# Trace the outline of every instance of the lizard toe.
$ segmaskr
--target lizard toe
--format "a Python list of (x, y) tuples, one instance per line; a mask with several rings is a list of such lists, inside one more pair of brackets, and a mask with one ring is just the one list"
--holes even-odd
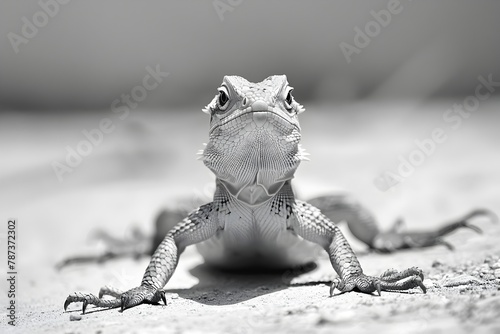
[(88, 305), (93, 305), (97, 307), (113, 308), (118, 306), (118, 303), (116, 299), (103, 299), (92, 294), (88, 293), (75, 292), (75, 293), (69, 295), (64, 303), (64, 310), (66, 311), (69, 305), (73, 303), (79, 302), (83, 302), (82, 309), (82, 313), (85, 314)]
[(427, 289), (423, 283), (423, 275), (418, 275), (414, 275), (402, 277), (397, 280), (390, 280), (382, 279), (381, 284), (382, 290), (395, 291), (409, 290), (413, 288), (419, 287), (425, 295), (426, 291), (427, 293)]

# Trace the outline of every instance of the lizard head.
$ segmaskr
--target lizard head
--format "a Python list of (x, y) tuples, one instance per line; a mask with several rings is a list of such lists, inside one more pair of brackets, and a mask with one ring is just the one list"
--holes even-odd
[(260, 83), (252, 83), (239, 76), (225, 76), (216, 96), (203, 110), (211, 116), (208, 143), (202, 153), (202, 159), (207, 167), (213, 171), (219, 181), (233, 196), (251, 205), (262, 203), (278, 192), (287, 180), (291, 180), (301, 160), (305, 160), (304, 153), (299, 144), (301, 137), (298, 116), (304, 109), (292, 96), (293, 89), (288, 83), (285, 75), (269, 76)]

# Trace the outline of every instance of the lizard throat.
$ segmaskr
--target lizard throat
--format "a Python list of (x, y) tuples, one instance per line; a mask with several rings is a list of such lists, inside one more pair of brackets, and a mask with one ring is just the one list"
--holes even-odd
[(257, 173), (255, 180), (245, 185), (241, 186), (219, 178), (217, 178), (217, 184), (221, 184), (227, 191), (232, 196), (240, 201), (252, 206), (257, 206), (266, 202), (279, 192), (288, 180), (293, 179), (293, 172), (288, 179), (278, 180), (271, 185), (260, 184), (258, 180), (259, 178), (259, 173)]

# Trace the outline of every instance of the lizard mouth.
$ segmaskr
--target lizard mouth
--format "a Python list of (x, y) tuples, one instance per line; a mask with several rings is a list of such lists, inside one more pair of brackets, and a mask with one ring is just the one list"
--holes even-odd
[(243, 111), (227, 117), (221, 122), (210, 129), (209, 134), (210, 139), (223, 136), (227, 136), (244, 135), (255, 131), (260, 132), (265, 132), (277, 136), (287, 136), (292, 133), (300, 133), (300, 127), (275, 111), (263, 110), (259, 110), (255, 111)]
[(256, 127), (261, 127), (267, 123), (270, 122), (280, 126), (280, 128), (292, 128), (300, 132), (300, 128), (297, 122), (291, 121), (290, 117), (287, 113), (276, 106), (268, 104), (266, 101), (258, 100), (252, 103), (246, 108), (234, 110), (231, 114), (221, 118), (220, 121), (213, 125), (209, 130), (209, 135), (218, 129), (226, 127), (243, 120), (247, 122), (252, 120)]

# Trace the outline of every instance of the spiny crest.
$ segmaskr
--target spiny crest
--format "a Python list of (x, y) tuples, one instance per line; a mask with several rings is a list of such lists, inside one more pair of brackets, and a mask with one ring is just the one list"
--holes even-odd
[(307, 156), (311, 155), (300, 145), (299, 143), (298, 148), (298, 158), (302, 161), (310, 161), (310, 160)]
[(299, 104), (297, 108), (297, 114), (300, 114), (304, 112), (305, 110), (304, 106), (300, 104)]
[(198, 155), (197, 160), (203, 160), (204, 155), (204, 151), (207, 145), (207, 143), (203, 143), (204, 148), (197, 151), (196, 155)]

